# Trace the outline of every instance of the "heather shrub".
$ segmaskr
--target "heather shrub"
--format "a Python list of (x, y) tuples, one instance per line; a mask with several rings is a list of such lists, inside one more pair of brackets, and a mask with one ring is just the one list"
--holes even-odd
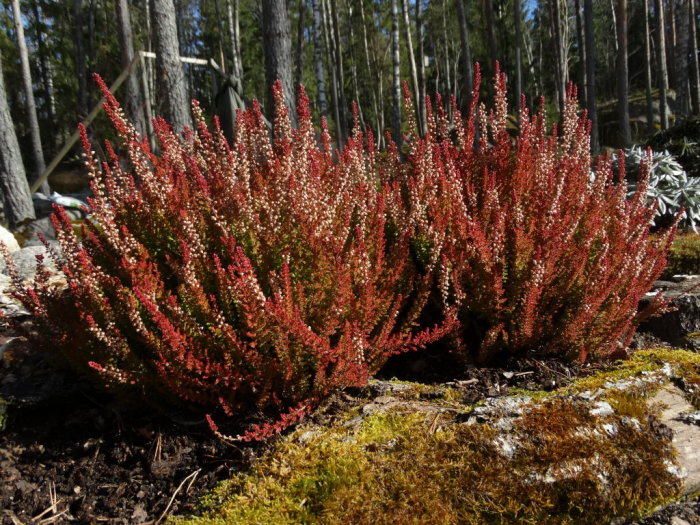
[(276, 422), (255, 426), (242, 436), (246, 439), (264, 437), (299, 419), (323, 398), (343, 386), (364, 384), (390, 355), (424, 346), (450, 330), (450, 321), (427, 331), (415, 327), (429, 290), (431, 273), (416, 274), (408, 263), (410, 236), (397, 229), (387, 235), (384, 198), (379, 189), (373, 140), (357, 129), (335, 161), (324, 122), (318, 147), (306, 97), (302, 89), (298, 103), (299, 128), (292, 130), (279, 85), (274, 88), (277, 109), (271, 138), (257, 103), (238, 115), (236, 135), (230, 147), (217, 126), (210, 132), (196, 103), (192, 105), (198, 126), (178, 137), (162, 119), (154, 123), (161, 150), (157, 156), (135, 131), (104, 84), (98, 79), (107, 100), (105, 108), (121, 139), (126, 158), (121, 160), (108, 142), (109, 161), (100, 163), (90, 148), (85, 129), (81, 130), (94, 196), (90, 201), (92, 212), (80, 235), (75, 235), (71, 223), (59, 207), (53, 217), (62, 253), (55, 259), (68, 277), (69, 289), (64, 293), (47, 284), (41, 271), (30, 289), (17, 284), (16, 294), (37, 319), (40, 344), (102, 382), (114, 387), (134, 387), (149, 399), (243, 421), (254, 413), (273, 416)]
[(387, 207), (401, 230), (411, 230), (414, 244), (422, 246), (432, 260), (440, 260), (439, 296), (443, 306), (457, 305), (461, 326), (454, 348), (466, 360), (486, 361), (508, 355), (545, 354), (576, 358), (617, 356), (626, 348), (640, 320), (664, 307), (664, 301), (658, 296), (643, 313), (636, 310), (639, 301), (663, 270), (675, 227), (651, 237), (648, 226), (655, 212), (655, 204), (646, 204), (648, 164), (643, 164), (637, 192), (628, 199), (623, 166), (615, 176), (609, 158), (598, 159), (594, 179), (590, 181), (589, 125), (585, 115), (577, 116), (574, 88), (570, 88), (561, 121), (548, 132), (543, 108), (533, 116), (522, 103), (519, 135), (513, 140), (506, 131), (507, 110), (505, 76), (497, 73), (495, 84), (495, 107), (489, 111), (478, 100), (478, 80), (468, 118), (463, 121), (453, 99), (451, 106), (452, 122), (438, 98), (435, 112), (428, 106), (428, 133), (420, 139), (414, 129), (406, 163), (400, 166), (396, 152), (391, 153), (382, 174), (392, 188)]

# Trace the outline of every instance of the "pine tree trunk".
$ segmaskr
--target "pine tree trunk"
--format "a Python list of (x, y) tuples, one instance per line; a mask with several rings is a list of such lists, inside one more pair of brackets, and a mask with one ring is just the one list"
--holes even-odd
[[(367, 24), (364, 9), (364, 0), (359, 1), (361, 22), (363, 33), (363, 43), (365, 62), (367, 77), (369, 79), (373, 78), (373, 69), (371, 65), (369, 50), (367, 31)], [(370, 88), (372, 99), (372, 107), (374, 115), (376, 136), (378, 141), (381, 141), (381, 130), (379, 116), (379, 110), (376, 92), (375, 89)]]
[(274, 0), (262, 0), (263, 42), (265, 60), (265, 68), (269, 94), (268, 111), (272, 111), (273, 106), (271, 88), (275, 81), (280, 80), (283, 86), (284, 100), (287, 105), (292, 123), (296, 125), (295, 97), (294, 93), (292, 68), (290, 24), (286, 3)]
[(644, 13), (645, 49), (645, 88), (646, 106), (647, 132), (652, 133), (654, 129), (654, 119), (653, 98), (652, 91), (653, 87), (652, 80), (652, 67), (651, 44), (651, 39), (649, 19), (649, 11), (648, 0), (642, 0)]
[(674, 51), (674, 57), (676, 76), (676, 103), (679, 116), (686, 116), (690, 114), (690, 101), (688, 56), (689, 42), (689, 0), (680, 0), (675, 8), (676, 20), (676, 45)]
[(469, 42), (469, 33), (466, 15), (465, 11), (464, 0), (455, 0), (456, 4), (459, 23), (460, 34), (462, 73), (465, 90), (464, 102), (462, 106), (466, 116), (466, 110), (470, 107), (473, 88), (473, 76), (474, 76), (470, 45)]
[(576, 21), (577, 43), (579, 54), (579, 60), (580, 64), (578, 69), (579, 73), (578, 84), (579, 82), (579, 100), (582, 106), (586, 108), (587, 104), (585, 91), (586, 81), (586, 65), (585, 44), (585, 40), (582, 17), (581, 14), (581, 5), (580, 0), (575, 0), (575, 17)]
[(427, 121), (426, 110), (426, 87), (425, 58), (424, 43), (425, 39), (421, 0), (415, 2), (415, 12), (418, 50), (418, 72), (419, 94), (419, 105), (418, 110), (420, 117), (421, 134), (425, 134), (427, 130), (426, 119)]
[[(46, 48), (46, 35), (44, 30), (45, 24), (43, 17), (43, 12), (38, 0), (32, 1), (32, 7), (37, 26), (36, 32), (38, 48), (40, 71), (48, 122), (51, 127), (55, 126), (56, 120), (56, 106), (54, 93), (53, 72), (52, 66), (48, 56), (48, 51)], [(54, 134), (54, 145), (57, 138), (58, 140), (59, 134)]]
[(659, 106), (661, 127), (663, 129), (667, 129), (669, 124), (667, 97), (668, 76), (666, 60), (665, 31), (665, 25), (663, 4), (663, 0), (654, 0), (656, 15), (656, 36), (658, 67), (659, 89), (660, 102)]
[(593, 153), (597, 153), (600, 147), (599, 141), (596, 96), (596, 60), (594, 34), (592, 0), (584, 0), (584, 25), (586, 48), (586, 64), (587, 74), (586, 97), (587, 101), (588, 117), (591, 121), (591, 149)]
[(522, 91), (522, 59), (521, 55), (522, 51), (521, 7), (520, 0), (514, 0), (513, 6), (514, 14), (515, 47), (514, 51), (515, 55), (516, 82), (515, 105), (516, 109), (520, 108)]
[(232, 65), (232, 74), (242, 82), (243, 78), (240, 44), (239, 15), (239, 4), (238, 0), (233, 0), (233, 6), (232, 4), (232, 0), (226, 0), (227, 24), (231, 49)]
[(483, 4), (486, 21), (487, 43), (488, 43), (489, 59), (490, 63), (488, 66), (488, 70), (492, 70), (495, 64), (499, 59), (498, 45), (496, 35), (496, 29), (493, 5), (492, 0), (484, 0)]
[(293, 86), (295, 90), (303, 81), (304, 57), (304, 33), (306, 18), (306, 0), (299, 0), (296, 43), (295, 54), (295, 70)]
[(157, 82), (162, 105), (162, 113), (165, 119), (178, 131), (191, 124), (188, 99), (183, 68), (179, 58), (179, 43), (175, 13), (175, 7), (172, 0), (152, 0), (151, 12), (155, 41)]
[(616, 18), (618, 46), (616, 66), (617, 93), (618, 103), (619, 134), (622, 145), (626, 147), (630, 145), (632, 141), (631, 132), (629, 110), (628, 70), (627, 41), (627, 0), (617, 0), (616, 7)]
[[(19, 0), (13, 0), (13, 15), (21, 66), (22, 77), (26, 108), (27, 123), (31, 139), (33, 162), (33, 174), (32, 181), (37, 180), (43, 173), (45, 169), (45, 163), (37, 114), (30, 68), (29, 57), (25, 39)], [(45, 181), (40, 188), (41, 192), (48, 195), (50, 192), (49, 184)]]
[[(121, 64), (122, 68), (128, 67), (135, 58), (132, 29), (129, 9), (128, 0), (116, 0), (115, 5), (117, 20), (117, 28), (121, 52)], [(124, 103), (126, 113), (138, 132), (143, 135), (147, 132), (143, 104), (143, 100), (139, 84), (138, 73), (134, 70), (129, 75), (126, 81), (126, 91)]]
[(391, 0), (391, 15), (392, 27), (391, 31), (392, 53), (392, 134), (395, 143), (400, 148), (402, 143), (401, 128), (401, 112), (400, 107), (401, 103), (400, 54), (399, 25), (398, 0)]
[(563, 45), (561, 23), (560, 0), (550, 0), (550, 9), (553, 33), (555, 57), (555, 85), (557, 93), (557, 98), (559, 113), (563, 112), (565, 100), (566, 92), (565, 69), (563, 55)]
[(11, 230), (24, 221), (34, 219), (35, 214), (18, 142), (7, 101), (7, 96), (4, 83), (4, 77), (2, 69), (2, 57), (0, 54), (0, 187), (5, 216)]
[(698, 43), (696, 23), (696, 13), (695, 0), (689, 0), (689, 33), (688, 50), (690, 74), (690, 82), (692, 109), (694, 115), (700, 115), (700, 67), (698, 59)]
[(348, 110), (348, 106), (345, 91), (345, 81), (344, 64), (341, 37), (340, 39), (339, 23), (337, 11), (337, 4), (336, 0), (329, 0), (330, 15), (328, 19), (329, 20), (331, 29), (329, 33), (332, 40), (332, 49), (334, 50), (335, 66), (337, 73), (339, 104), (339, 110), (341, 121), (341, 128), (343, 132), (343, 136), (347, 136)]
[(325, 84), (325, 76), (323, 62), (322, 35), (323, 35), (322, 26), (322, 21), (321, 8), (320, 4), (321, 0), (313, 0), (314, 32), (314, 57), (319, 107), (319, 111), (322, 117), (327, 117), (327, 104)]
[(418, 108), (420, 104), (420, 98), (419, 89), (417, 68), (413, 45), (413, 41), (411, 31), (408, 2), (407, 0), (402, 0), (402, 11), (407, 49), (412, 83), (412, 89), (414, 98), (413, 102), (416, 110), (418, 130), (421, 130), (421, 117)]
[(340, 150), (344, 142), (343, 123), (341, 118), (340, 99), (337, 74), (337, 70), (333, 65), (335, 58), (335, 50), (333, 46), (333, 41), (332, 32), (329, 22), (330, 15), (326, 0), (321, 0), (321, 10), (326, 58), (326, 62), (328, 65), (330, 88), (334, 114), (334, 119), (336, 130), (336, 142)]

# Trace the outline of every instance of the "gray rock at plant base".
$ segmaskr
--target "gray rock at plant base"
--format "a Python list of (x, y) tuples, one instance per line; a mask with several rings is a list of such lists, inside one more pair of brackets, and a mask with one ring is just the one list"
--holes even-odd
[(677, 460), (685, 475), (683, 491), (687, 494), (691, 494), (700, 490), (700, 427), (685, 420), (684, 415), (695, 410), (682, 394), (680, 390), (674, 387), (666, 387), (659, 390), (649, 402), (664, 405), (659, 420), (673, 431), (673, 445), (679, 454)]
[[(10, 256), (16, 267), (19, 274), (23, 280), (27, 281), (32, 279), (36, 272), (37, 262), (37, 256), (43, 256), (43, 260), (46, 267), (53, 273), (58, 273), (57, 267), (42, 244), (41, 246), (32, 246), (23, 248), (10, 254)], [(0, 274), (9, 275), (9, 270), (5, 264), (4, 260), (0, 260)], [(58, 252), (59, 248), (57, 242), (53, 240), (50, 244), (54, 250)]]
[(20, 247), (17, 241), (12, 233), (0, 225), (0, 242), (4, 243), (9, 252), (13, 252), (18, 251)]
[[(638, 332), (647, 333), (675, 347), (694, 349), (700, 348), (700, 341), (687, 335), (700, 332), (700, 276), (678, 276), (677, 282), (669, 281), (656, 281), (653, 291), (663, 291), (665, 297), (671, 299), (671, 304), (676, 310), (648, 320), (639, 326)], [(640, 311), (653, 299), (649, 294), (640, 301)]]

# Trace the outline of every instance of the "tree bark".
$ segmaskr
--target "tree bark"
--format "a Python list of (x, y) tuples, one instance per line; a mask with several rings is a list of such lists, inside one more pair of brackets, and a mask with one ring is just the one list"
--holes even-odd
[(319, 107), (319, 111), (322, 117), (327, 117), (327, 103), (325, 83), (325, 76), (323, 62), (322, 35), (322, 23), (321, 8), (320, 4), (321, 0), (313, 0), (314, 32), (314, 57)]
[(296, 126), (295, 98), (294, 93), (292, 68), (290, 25), (286, 2), (274, 0), (262, 0), (263, 44), (264, 49), (266, 78), (268, 86), (269, 112), (273, 109), (271, 87), (279, 79), (282, 83), (285, 102), (288, 108), (291, 121)]
[(426, 101), (426, 87), (425, 58), (424, 43), (425, 39), (421, 0), (416, 0), (415, 5), (416, 30), (417, 34), (418, 54), (418, 70), (419, 96), (419, 102), (418, 109), (420, 117), (421, 134), (425, 134), (427, 130)]
[(466, 15), (465, 11), (464, 0), (455, 0), (456, 2), (460, 33), (462, 73), (465, 90), (464, 102), (462, 108), (466, 116), (466, 111), (470, 107), (473, 88), (473, 76), (474, 76), (470, 45), (469, 42), (469, 33)]
[[(132, 29), (129, 9), (128, 0), (116, 0), (115, 5), (117, 20), (117, 28), (121, 52), (121, 64), (122, 68), (128, 67), (135, 58)], [(143, 135), (147, 132), (142, 98), (137, 70), (133, 70), (129, 75), (126, 81), (125, 110), (127, 115), (139, 133)]]
[(306, 18), (306, 0), (299, 0), (296, 43), (295, 54), (295, 70), (293, 86), (295, 90), (303, 81), (304, 55), (304, 33)]
[(597, 111), (596, 96), (596, 66), (595, 61), (596, 61), (593, 20), (592, 0), (584, 0), (584, 24), (586, 47), (586, 64), (587, 74), (586, 97), (587, 101), (588, 117), (591, 121), (591, 149), (593, 153), (597, 153), (600, 147), (599, 143)]
[(243, 76), (240, 45), (239, 28), (239, 4), (238, 0), (233, 0), (233, 6), (232, 4), (232, 0), (226, 0), (227, 22), (229, 36), (231, 49), (232, 65), (232, 69), (233, 75), (237, 77), (242, 82)]
[(411, 76), (413, 96), (414, 97), (415, 113), (417, 117), (417, 121), (418, 129), (421, 130), (421, 116), (419, 111), (420, 99), (418, 77), (416, 61), (414, 52), (409, 13), (408, 0), (402, 0), (402, 11), (409, 62)]
[(700, 67), (698, 59), (698, 43), (696, 23), (696, 15), (695, 0), (689, 0), (689, 33), (688, 50), (690, 73), (690, 81), (692, 109), (694, 115), (700, 115)]
[(179, 57), (179, 41), (173, 0), (150, 0), (152, 3), (151, 7), (152, 25), (154, 31), (156, 56), (156, 69), (163, 116), (173, 127), (178, 132), (191, 123), (184, 72)]
[(333, 65), (335, 58), (335, 50), (333, 46), (334, 39), (333, 39), (329, 21), (330, 16), (327, 4), (327, 0), (321, 0), (321, 10), (325, 48), (330, 79), (330, 88), (334, 114), (334, 120), (336, 128), (336, 142), (339, 150), (341, 149), (344, 141), (344, 128), (341, 116), (339, 87), (338, 86), (337, 70)]
[(561, 23), (560, 0), (550, 0), (550, 9), (552, 24), (554, 42), (555, 60), (555, 85), (557, 93), (557, 98), (559, 113), (563, 112), (566, 93), (565, 67), (563, 55), (563, 44)]
[(343, 132), (343, 136), (347, 136), (348, 110), (348, 106), (345, 91), (345, 81), (344, 64), (342, 48), (342, 42), (340, 36), (338, 15), (337, 12), (337, 4), (336, 0), (329, 0), (328, 8), (330, 8), (328, 20), (329, 20), (331, 29), (329, 33), (331, 37), (335, 60), (334, 60), (337, 73), (339, 104), (339, 110), (341, 121), (341, 128)]
[(22, 160), (19, 146), (7, 101), (2, 64), (2, 57), (0, 54), (0, 187), (5, 216), (12, 230), (24, 221), (34, 219), (35, 214), (29, 187)]
[(626, 147), (630, 145), (632, 141), (631, 132), (629, 110), (628, 70), (627, 41), (627, 0), (617, 0), (616, 5), (616, 18), (618, 46), (616, 66), (617, 93), (618, 103), (619, 134), (622, 145)]
[[(21, 66), (24, 96), (25, 96), (26, 111), (32, 147), (33, 167), (34, 167), (32, 181), (37, 180), (43, 173), (45, 169), (45, 162), (44, 158), (39, 125), (37, 115), (28, 52), (25, 39), (19, 0), (13, 0), (13, 15)], [(50, 192), (49, 184), (45, 181), (40, 188), (41, 192), (48, 195)]]
[(483, 6), (486, 19), (486, 29), (490, 63), (488, 69), (491, 70), (499, 59), (498, 45), (496, 35), (494, 12), (492, 0), (483, 0)]
[[(373, 78), (373, 69), (371, 65), (369, 50), (366, 19), (364, 9), (364, 1), (362, 0), (359, 3), (362, 29), (363, 31), (363, 44), (366, 70), (368, 79)], [(370, 87), (372, 99), (372, 108), (374, 113), (376, 137), (378, 141), (382, 141), (381, 132), (379, 110), (376, 91)]]
[(654, 130), (654, 112), (653, 108), (652, 81), (652, 71), (651, 40), (649, 16), (648, 0), (642, 0), (644, 13), (645, 47), (645, 88), (646, 106), (647, 132), (651, 134)]
[(585, 91), (586, 81), (586, 65), (585, 40), (582, 17), (581, 14), (581, 4), (580, 0), (575, 0), (575, 17), (576, 21), (577, 43), (580, 64), (578, 69), (579, 71), (579, 99), (582, 106), (586, 108), (587, 104)]
[(513, 6), (514, 14), (515, 47), (514, 51), (515, 55), (516, 84), (515, 103), (516, 110), (520, 108), (522, 92), (522, 59), (521, 55), (522, 51), (521, 7), (520, 0), (514, 0)]
[(667, 129), (669, 124), (667, 97), (668, 76), (666, 60), (665, 31), (665, 25), (663, 4), (662, 0), (654, 0), (656, 15), (656, 37), (658, 66), (659, 90), (660, 104), (659, 106), (661, 129)]
[(398, 0), (391, 0), (391, 14), (392, 28), (391, 32), (392, 52), (392, 133), (394, 142), (400, 149), (402, 143), (401, 128), (401, 112), (400, 108), (401, 100), (400, 71), (400, 51), (399, 28)]
[[(45, 23), (43, 17), (43, 12), (38, 0), (32, 1), (32, 7), (37, 26), (36, 34), (37, 38), (39, 61), (41, 78), (48, 123), (51, 127), (55, 126), (56, 120), (56, 106), (54, 93), (53, 72), (52, 66), (48, 56), (48, 51), (46, 48), (46, 42)], [(59, 135), (55, 134), (53, 139), (57, 139)]]
[(73, 5), (73, 12), (75, 28), (75, 46), (76, 72), (78, 79), (78, 86), (79, 90), (78, 94), (79, 120), (85, 119), (89, 110), (88, 105), (87, 73), (86, 60), (86, 53), (83, 35), (83, 25), (82, 0), (74, 0)]
[(680, 0), (675, 7), (676, 17), (676, 45), (674, 51), (674, 57), (676, 77), (676, 103), (678, 110), (678, 114), (685, 116), (690, 114), (689, 83), (688, 51), (689, 47), (689, 0)]

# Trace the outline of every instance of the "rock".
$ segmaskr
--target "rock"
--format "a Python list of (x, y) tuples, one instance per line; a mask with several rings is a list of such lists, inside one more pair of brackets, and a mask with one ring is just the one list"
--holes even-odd
[[(37, 256), (43, 257), (44, 263), (48, 269), (54, 273), (57, 273), (56, 265), (50, 257), (45, 247), (42, 245), (40, 246), (34, 246), (26, 247), (20, 250), (13, 252), (10, 256), (16, 267), (18, 272), (22, 279), (26, 281), (32, 279), (36, 272), (36, 268), (38, 263)], [(0, 261), (0, 273), (9, 275), (8, 269), (3, 261)], [(58, 243), (51, 245), (58, 250)]]
[(687, 422), (682, 419), (683, 414), (694, 411), (693, 407), (688, 402), (680, 390), (674, 387), (667, 387), (659, 390), (651, 400), (652, 403), (659, 403), (665, 407), (660, 416), (660, 422), (670, 428), (673, 433), (673, 444), (678, 454), (677, 460), (678, 464), (683, 470), (685, 476), (683, 490), (687, 495), (700, 490), (700, 445), (700, 427)]
[(24, 247), (33, 246), (41, 246), (42, 244), (38, 236), (39, 233), (47, 240), (56, 240), (56, 233), (52, 223), (49, 217), (44, 217), (44, 218), (33, 221), (23, 228), (22, 235), (28, 240), (24, 243)]
[[(676, 309), (646, 321), (639, 326), (638, 331), (642, 333), (647, 333), (675, 347), (694, 349), (700, 346), (700, 342), (688, 337), (691, 334), (700, 332), (700, 276), (687, 277), (679, 282), (663, 281), (657, 281), (654, 290), (664, 290), (664, 297), (671, 299), (671, 306)], [(651, 295), (640, 300), (640, 309), (644, 308), (651, 299)]]
[(4, 243), (7, 249), (11, 253), (17, 251), (21, 248), (19, 245), (13, 234), (6, 229), (0, 225), (0, 242)]

